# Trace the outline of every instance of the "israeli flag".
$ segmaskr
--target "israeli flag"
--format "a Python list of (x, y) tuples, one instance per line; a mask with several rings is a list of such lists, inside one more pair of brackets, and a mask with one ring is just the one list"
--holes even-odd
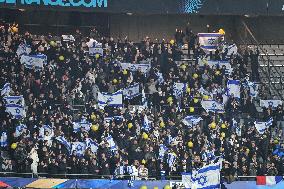
[(244, 87), (249, 89), (250, 94), (248, 94), (252, 97), (257, 97), (258, 95), (258, 91), (259, 85), (254, 82), (248, 81), (246, 80), (243, 84)]
[[(54, 136), (54, 132), (52, 127), (48, 125), (44, 125), (40, 128), (39, 133), (39, 139), (46, 141), (50, 141), (53, 136)], [(48, 135), (45, 135), (46, 132), (48, 132)]]
[(62, 35), (62, 40), (65, 42), (71, 42), (75, 41), (75, 39), (73, 35)]
[(31, 47), (29, 45), (25, 44), (20, 44), (18, 47), (17, 51), (16, 52), (17, 56), (20, 57), (23, 55), (29, 55), (31, 52)]
[(139, 88), (139, 83), (137, 83), (124, 89), (123, 90), (123, 95), (125, 99), (131, 99), (135, 97), (140, 95)]
[(85, 152), (86, 148), (86, 144), (83, 142), (72, 142), (71, 148), (72, 154), (74, 151), (76, 155), (79, 156), (83, 156)]
[(230, 75), (232, 73), (233, 69), (231, 66), (230, 62), (225, 60), (226, 61), (219, 61), (211, 60), (203, 59), (199, 58), (198, 60), (199, 66), (202, 66), (200, 67), (207, 65), (211, 68), (219, 66), (219, 68), (222, 68), (224, 66), (226, 67), (225, 72), (226, 75)]
[(157, 79), (159, 83), (160, 84), (164, 83), (164, 79), (162, 73), (158, 72), (156, 73), (155, 73), (158, 79)]
[(202, 168), (198, 170), (193, 172), (191, 175), (189, 173), (187, 177), (185, 177), (186, 179), (183, 178), (183, 181), (182, 181), (185, 186), (190, 186), (190, 188), (201, 189), (219, 189), (220, 187), (220, 179), (221, 163), (217, 162), (219, 163), (213, 164), (211, 164)]
[(23, 124), (21, 124), (17, 126), (16, 129), (15, 133), (15, 137), (19, 137), (24, 131), (25, 130), (27, 129), (27, 126)]
[(200, 47), (204, 50), (207, 51), (215, 51), (218, 47), (220, 39), (222, 36), (221, 34), (217, 33), (198, 33)]
[(20, 62), (22, 63), (20, 64), (24, 64), (26, 68), (32, 69), (34, 67), (36, 71), (40, 70), (44, 69), (43, 68), (47, 63), (47, 56), (43, 54), (39, 54), (37, 55), (25, 55), (21, 56)]
[(121, 69), (124, 69), (129, 70), (133, 72), (135, 72), (139, 70), (143, 73), (145, 74), (149, 72), (151, 68), (151, 64), (138, 64), (124, 63), (120, 63)]
[(1, 90), (1, 96), (8, 96), (11, 90), (11, 84), (9, 83), (5, 83), (7, 84), (4, 84), (3, 88)]
[(70, 154), (71, 147), (71, 143), (67, 141), (65, 137), (63, 136), (60, 136), (56, 137), (56, 140), (60, 142), (61, 144), (65, 146), (65, 147), (68, 151)]
[(173, 94), (177, 97), (181, 97), (186, 90), (187, 84), (185, 83), (174, 83), (173, 88)]
[(92, 56), (96, 56), (94, 55), (99, 54), (101, 56), (103, 56), (103, 52), (102, 43), (100, 43), (96, 41), (94, 41), (92, 46), (89, 47), (89, 55)]
[(186, 124), (185, 125), (190, 127), (191, 128), (196, 125), (202, 120), (203, 120), (201, 117), (197, 116), (186, 116), (182, 121), (182, 123)]
[(191, 189), (191, 185), (192, 181), (191, 183), (191, 177), (192, 177), (191, 173), (182, 173), (182, 182), (185, 188), (186, 189)]
[(142, 130), (149, 131), (150, 131), (151, 127), (151, 124), (147, 116), (148, 115), (144, 115), (142, 128), (144, 129)]
[(148, 106), (148, 102), (146, 97), (144, 89), (142, 89), (142, 105), (143, 107), (147, 107)]
[(106, 117), (104, 118), (104, 122), (108, 123), (114, 120), (121, 121), (125, 120), (124, 119), (124, 117), (122, 116), (114, 116), (112, 117)]
[(2, 132), (1, 134), (0, 141), (0, 146), (2, 147), (6, 147), (8, 144), (7, 137), (7, 133), (6, 132)]
[(20, 105), (14, 104), (6, 104), (6, 109), (5, 111), (10, 114), (11, 114), (14, 119), (21, 119), (26, 116), (26, 113), (24, 107)]
[(233, 94), (234, 97), (236, 98), (240, 98), (240, 91), (241, 85), (239, 84), (241, 84), (239, 80), (228, 80), (227, 85), (227, 96), (231, 96)]
[(7, 96), (3, 98), (5, 100), (5, 104), (8, 105), (19, 105), (23, 106), (25, 105), (23, 96), (21, 95), (19, 96)]
[(118, 92), (112, 94), (108, 93), (100, 92), (98, 94), (98, 103), (100, 107), (103, 107), (108, 105), (109, 106), (114, 106), (121, 107), (123, 106), (123, 102), (122, 97), (123, 97), (123, 93), (122, 91), (118, 91)]
[(235, 44), (230, 44), (232, 45), (225, 46), (224, 51), (225, 55), (226, 54), (225, 58), (227, 59), (231, 59), (229, 58), (233, 55), (236, 55), (238, 50), (237, 45)]
[(86, 148), (90, 148), (91, 152), (93, 153), (97, 153), (98, 148), (98, 144), (90, 138), (86, 138)]
[(91, 123), (88, 122), (84, 120), (79, 121), (81, 122), (73, 122), (73, 132), (76, 133), (80, 131), (81, 129), (82, 127), (84, 131), (89, 131), (91, 126)]
[(263, 107), (267, 108), (271, 106), (273, 108), (277, 108), (280, 104), (281, 106), (283, 102), (281, 101), (283, 100), (260, 100), (260, 106)]
[(112, 136), (110, 134), (107, 138), (106, 136), (106, 140), (109, 145), (110, 149), (112, 150), (110, 151), (116, 151), (117, 149), (117, 147)]
[(160, 147), (159, 150), (159, 159), (163, 159), (165, 154), (166, 153), (168, 149), (165, 145), (162, 144), (158, 147)]
[(224, 113), (224, 105), (214, 100), (202, 100), (201, 104), (202, 106), (206, 111), (207, 112), (211, 112)]
[(167, 162), (170, 168), (171, 167), (173, 166), (175, 162), (177, 157), (175, 153), (168, 153)]
[(259, 133), (260, 134), (264, 134), (264, 133), (266, 130), (267, 129), (271, 126), (272, 126), (273, 122), (273, 118), (271, 118), (266, 122), (259, 122), (255, 121), (255, 123), (254, 121), (255, 127)]

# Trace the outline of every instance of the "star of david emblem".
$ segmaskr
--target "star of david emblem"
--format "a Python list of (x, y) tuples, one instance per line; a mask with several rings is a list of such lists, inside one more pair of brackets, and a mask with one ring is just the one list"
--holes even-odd
[(109, 103), (113, 101), (114, 99), (111, 97), (107, 99), (107, 103), (108, 101)]
[(215, 39), (213, 38), (209, 38), (208, 41), (209, 44), (212, 45), (215, 43)]
[(18, 114), (20, 113), (20, 109), (18, 108), (14, 110), (16, 111), (15, 112)]
[(84, 148), (80, 145), (77, 146), (77, 151), (82, 151), (82, 148)]
[(204, 186), (207, 182), (207, 177), (205, 176), (201, 176), (198, 180), (198, 184)]
[(216, 103), (212, 103), (212, 107), (215, 109), (217, 107)]

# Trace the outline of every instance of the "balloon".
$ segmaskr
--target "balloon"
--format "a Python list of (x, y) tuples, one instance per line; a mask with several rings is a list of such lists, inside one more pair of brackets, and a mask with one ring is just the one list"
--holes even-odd
[(170, 189), (172, 188), (168, 185), (165, 185), (164, 189)]
[(173, 98), (171, 96), (167, 98), (167, 102), (169, 103), (173, 101)]
[(54, 47), (56, 46), (56, 43), (54, 41), (50, 41), (50, 45)]
[(170, 39), (170, 44), (173, 45), (174, 45), (175, 41), (172, 39), (171, 41)]
[(180, 68), (184, 70), (186, 69), (186, 65), (182, 64)]
[(91, 119), (94, 120), (96, 119), (96, 115), (93, 113), (92, 112)]
[(193, 103), (198, 103), (199, 100), (196, 98), (195, 97), (193, 101), (195, 102)]
[(13, 32), (14, 33), (18, 33), (18, 28), (14, 26), (11, 28), (12, 33)]
[(62, 61), (65, 59), (64, 56), (60, 55), (62, 56), (59, 56), (59, 60)]
[(225, 133), (223, 131), (221, 134), (222, 139), (223, 138), (225, 137)]
[(186, 90), (187, 93), (190, 93), (191, 91), (190, 87), (187, 87)]
[(159, 189), (156, 185), (153, 189)]
[(147, 186), (143, 185), (145, 186), (141, 186), (140, 189), (147, 189)]
[(161, 126), (159, 127), (164, 127), (165, 125), (165, 124), (162, 120), (159, 125)]
[(147, 138), (148, 140), (148, 134), (144, 132), (142, 135), (144, 137), (142, 138), (146, 140)]
[(279, 143), (278, 139), (274, 139), (274, 144), (278, 144)]
[(216, 123), (214, 122), (213, 121), (210, 125), (211, 128), (214, 129), (216, 128)]
[(12, 149), (16, 149), (17, 147), (17, 143), (12, 143), (11, 146)]
[(128, 72), (125, 68), (123, 71), (123, 75), (127, 75), (128, 73)]
[(98, 59), (100, 56), (100, 54), (95, 54), (95, 58)]
[(203, 99), (206, 100), (210, 99), (209, 98), (209, 96), (207, 95), (203, 95)]
[(249, 147), (248, 149), (247, 147), (246, 152), (249, 153), (250, 151)]
[(189, 141), (187, 145), (188, 145), (189, 148), (192, 148), (193, 146), (193, 142)]
[(190, 107), (189, 109), (190, 113), (193, 113), (195, 111), (194, 107)]
[(198, 78), (198, 74), (196, 73), (194, 73), (193, 76), (194, 79)]
[(220, 151), (223, 152), (224, 150), (223, 146), (222, 148), (221, 146)]
[(118, 82), (117, 79), (113, 79), (113, 83), (116, 84)]
[(92, 125), (91, 128), (93, 131), (97, 131), (99, 129), (98, 125)]
[(223, 123), (221, 126), (221, 128), (225, 129), (227, 127), (226, 124)]
[(225, 35), (225, 33), (224, 29), (221, 28), (221, 30), (220, 28), (218, 33), (224, 35)]
[(220, 75), (220, 71), (218, 69), (215, 73), (215, 75)]
[(146, 164), (146, 160), (143, 159), (141, 162), (142, 164)]
[(132, 123), (128, 123), (128, 127), (130, 130), (133, 126), (133, 124)]

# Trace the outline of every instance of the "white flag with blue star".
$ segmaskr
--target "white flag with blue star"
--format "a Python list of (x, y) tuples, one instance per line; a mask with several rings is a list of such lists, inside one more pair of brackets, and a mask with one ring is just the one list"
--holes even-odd
[(240, 83), (241, 84), (239, 80), (228, 80), (227, 85), (227, 96), (231, 96), (232, 95), (236, 98), (240, 98), (240, 91), (241, 87)]
[(142, 126), (143, 130), (148, 131), (150, 131), (151, 127), (151, 123), (148, 118), (146, 114), (145, 114), (143, 119), (143, 123)]
[(21, 119), (25, 117), (26, 115), (26, 113), (24, 107), (20, 105), (14, 104), (6, 104), (6, 109), (5, 111), (12, 115), (13, 118), (16, 119)]
[(205, 112), (212, 112), (223, 113), (224, 111), (224, 105), (214, 100), (203, 100), (201, 103), (202, 107), (207, 111)]
[(273, 122), (273, 118), (270, 118), (268, 121), (264, 122), (259, 122), (255, 121), (255, 123), (254, 121), (255, 127), (259, 133), (260, 134), (264, 134), (265, 131), (271, 126), (272, 126)]
[(21, 64), (25, 65), (26, 68), (30, 69), (35, 68), (36, 71), (43, 69), (43, 68), (47, 63), (47, 56), (43, 54), (39, 54), (35, 55), (22, 55), (20, 60)]
[(220, 189), (220, 178), (221, 164), (219, 161), (218, 163), (205, 166), (198, 170), (193, 172), (192, 174), (187, 177), (183, 177), (183, 179), (182, 181), (185, 186), (190, 186), (190, 188), (201, 189)]
[(166, 145), (161, 144), (159, 147), (159, 159), (163, 159), (166, 152), (167, 152), (168, 148), (167, 149)]
[(11, 90), (11, 84), (9, 83), (5, 83), (2, 89), (1, 90), (1, 96), (8, 96)]
[(98, 144), (90, 138), (86, 138), (86, 148), (90, 148), (91, 152), (93, 153), (97, 153), (98, 148)]
[(21, 95), (19, 96), (7, 96), (3, 98), (5, 100), (5, 104), (8, 105), (13, 105), (11, 104), (15, 105), (19, 105), (23, 106), (25, 105), (23, 96)]
[(31, 47), (29, 45), (25, 44), (20, 44), (18, 47), (17, 51), (16, 52), (17, 56), (20, 57), (23, 55), (27, 55), (31, 53)]
[(201, 117), (197, 116), (186, 116), (182, 121), (182, 123), (186, 124), (185, 125), (190, 127), (191, 128), (196, 125), (202, 120), (203, 120)]
[(87, 122), (86, 120), (82, 119), (81, 121), (77, 122), (73, 122), (73, 132), (77, 133), (78, 132), (81, 130), (82, 127), (84, 131), (89, 131), (91, 126), (91, 123)]
[(282, 100), (260, 100), (260, 106), (263, 107), (268, 108), (269, 107), (276, 108), (278, 106), (283, 104)]
[(27, 126), (23, 124), (21, 124), (17, 126), (16, 129), (15, 133), (15, 137), (19, 137), (27, 128)]
[(174, 83), (173, 88), (173, 94), (177, 97), (181, 97), (186, 90), (187, 84), (185, 83)]
[(2, 132), (1, 134), (0, 141), (0, 146), (2, 147), (6, 147), (8, 144), (7, 137), (7, 133), (6, 132)]
[(121, 91), (119, 91), (115, 93), (110, 94), (112, 93), (107, 93), (101, 92), (103, 93), (99, 92), (98, 95), (98, 101), (99, 107), (103, 108), (104, 107), (108, 105), (109, 106), (113, 106), (122, 107), (123, 105), (123, 92)]
[(74, 151), (76, 155), (79, 156), (83, 156), (85, 152), (86, 148), (86, 144), (82, 142), (72, 142), (72, 154)]
[(135, 84), (123, 89), (123, 95), (125, 99), (131, 99), (135, 97), (140, 95), (139, 88), (139, 83), (137, 83)]
[(117, 149), (116, 143), (115, 143), (113, 138), (110, 134), (109, 136), (105, 138), (107, 143), (108, 143), (109, 147), (111, 150), (112, 151), (116, 151)]
[(198, 33), (200, 47), (204, 50), (207, 51), (215, 51), (218, 47), (220, 39), (222, 36), (221, 34), (217, 33)]
[(61, 144), (65, 146), (65, 147), (68, 151), (70, 154), (71, 147), (71, 143), (67, 141), (65, 137), (63, 136), (60, 136), (56, 137), (56, 140), (60, 142)]

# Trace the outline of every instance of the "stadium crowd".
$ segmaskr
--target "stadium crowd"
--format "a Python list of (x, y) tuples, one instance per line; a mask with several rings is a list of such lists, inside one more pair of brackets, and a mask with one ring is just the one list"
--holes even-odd
[[(255, 106), (255, 98), (250, 96), (249, 89), (242, 86), (240, 99), (230, 94), (225, 102), (225, 113), (207, 112), (201, 105), (202, 100), (212, 99), (222, 104), (228, 79), (258, 81), (258, 54), (257, 50), (239, 49), (239, 53), (233, 55), (228, 58), (233, 71), (228, 74), (225, 67), (200, 66), (198, 59), (204, 57), (211, 60), (222, 60), (226, 57), (221, 49), (207, 55), (198, 43), (197, 36), (188, 27), (185, 33), (178, 29), (174, 40), (158, 42), (147, 37), (139, 43), (134, 43), (129, 39), (116, 39), (101, 36), (94, 28), (89, 35), (82, 35), (78, 29), (73, 35), (75, 40), (65, 41), (49, 34), (45, 36), (37, 36), (27, 32), (20, 35), (15, 26), (2, 25), (0, 29), (0, 88), (6, 83), (11, 83), (10, 96), (23, 95), (27, 115), (21, 119), (16, 119), (6, 112), (4, 96), (0, 97), (0, 133), (7, 133), (7, 142), (1, 141), (0, 172), (35, 173), (46, 173), (53, 177), (57, 174), (93, 174), (87, 178), (96, 178), (95, 176), (123, 178), (119, 175), (130, 175), (142, 179), (154, 178), (161, 179), (178, 176), (183, 172), (189, 172), (211, 162), (223, 160), (222, 174), (231, 182), (237, 176), (284, 175), (283, 159), (284, 151), (280, 143), (283, 132), (283, 111), (281, 106), (275, 109), (271, 107), (265, 109), (263, 114), (258, 113)], [(102, 108), (98, 106), (98, 92), (113, 93), (139, 82), (140, 95), (123, 100), (123, 107), (107, 106)], [(31, 47), (30, 55), (43, 54), (47, 55), (47, 64), (40, 70), (22, 65), (16, 50), (22, 43)], [(141, 70), (133, 71), (120, 68), (119, 61), (135, 64), (150, 62), (150, 69), (146, 74)], [(97, 145), (97, 149), (87, 147), (80, 155), (68, 145), (77, 142), (84, 142), (89, 138)], [(102, 43), (104, 51), (103, 56), (88, 56), (88, 43), (95, 41)], [(254, 125), (255, 120), (267, 121), (273, 116), (273, 125), (262, 134), (258, 133)], [(174, 95), (174, 82), (187, 83), (187, 87), (180, 96)], [(189, 115), (198, 115), (202, 119), (199, 123), (192, 125), (187, 124), (182, 120)], [(184, 45), (188, 47), (191, 59), (188, 64), (181, 61), (183, 52), (180, 48)], [(82, 127), (74, 133), (74, 122), (83, 121), (90, 123), (89, 129)], [(27, 126), (18, 134), (16, 129), (20, 123)], [(264, 99), (266, 92), (260, 90), (258, 96)], [(46, 124), (50, 126), (48, 131), (44, 130), (43, 137), (41, 131)], [(58, 137), (66, 139), (57, 141)], [(109, 142), (110, 135), (113, 140)]]

